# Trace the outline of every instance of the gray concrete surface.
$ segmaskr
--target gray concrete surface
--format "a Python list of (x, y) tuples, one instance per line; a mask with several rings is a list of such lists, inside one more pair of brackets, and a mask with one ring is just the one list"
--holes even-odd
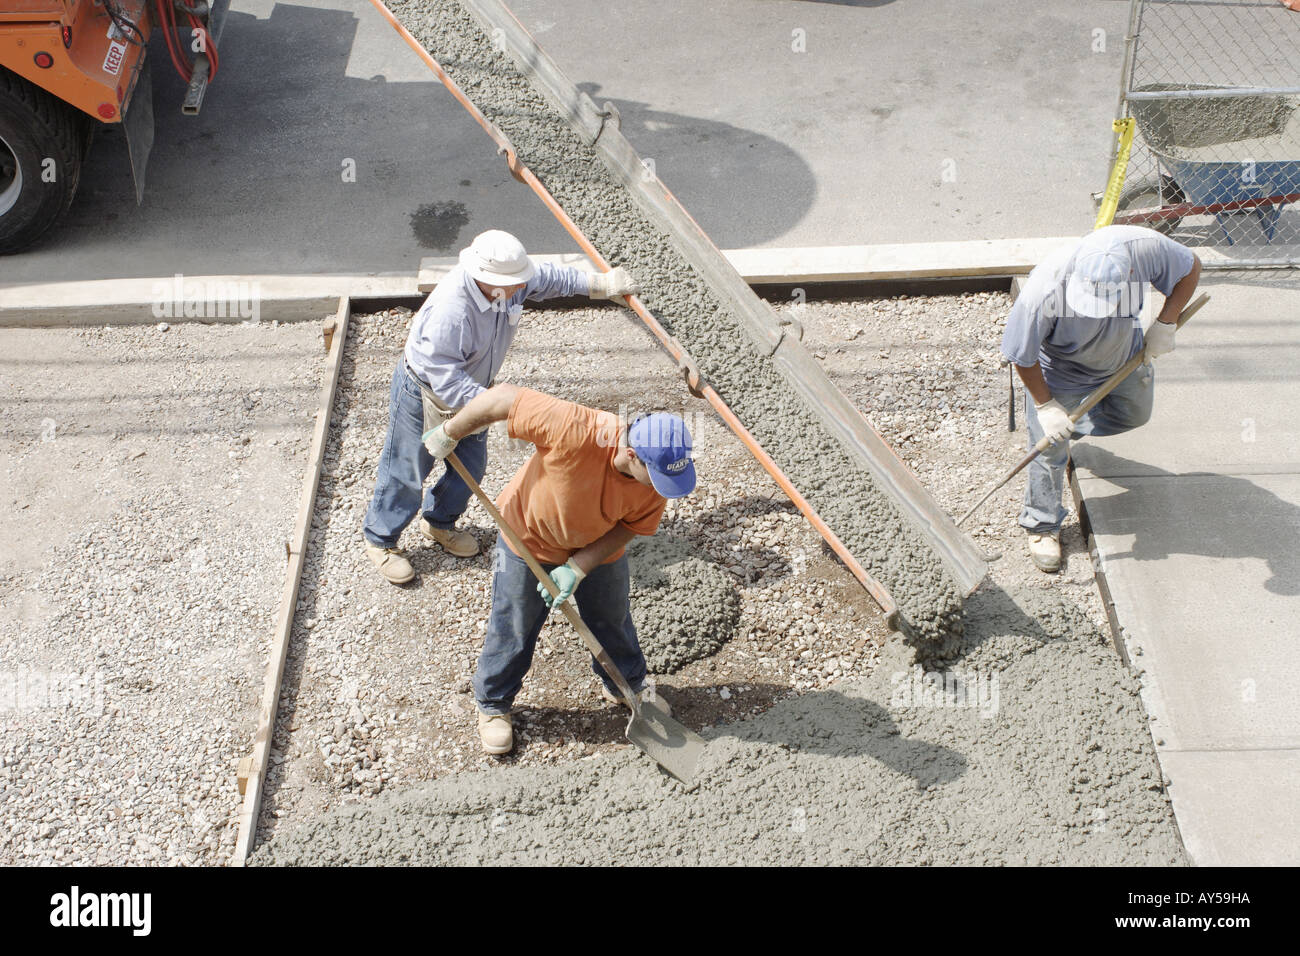
[(1144, 670), (1143, 693), (1182, 835), (1192, 858), (1199, 864), (1295, 864), (1300, 862), (1300, 792), (1295, 783), (1300, 760), (1300, 706), (1292, 679), (1300, 660), (1295, 623), (1300, 617), (1300, 561), (1294, 545), (1300, 534), (1300, 432), (1293, 415), (1300, 402), (1300, 333), (1289, 319), (1300, 306), (1300, 292), (1292, 279), (1206, 282), (1212, 303), (1179, 336), (1176, 352), (1158, 361), (1156, 409), (1148, 426), (1120, 437), (1076, 445), (1074, 456), (1082, 491), (1132, 661)]
[[(574, 81), (619, 105), (630, 138), (720, 247), (824, 245), (1076, 234), (1092, 222), (1090, 191), (1100, 188), (1128, 5), (1118, 0), (1054, 0), (1030, 6), (1011, 0), (952, 5), (934, 0), (860, 3), (724, 0), (710, 4), (633, 0), (605, 9), (571, 0), (515, 0), (514, 11)], [(222, 72), (197, 118), (179, 115), (180, 84), (154, 50), (158, 130), (144, 205), (134, 205), (123, 139), (113, 131), (97, 139), (79, 196), (61, 227), (35, 250), (0, 261), (0, 283), (186, 274), (409, 272), (423, 255), (446, 253), (482, 228), (509, 226), (537, 251), (564, 252), (576, 248), (526, 188), (511, 179), (485, 136), (366, 0), (234, 0), (222, 47)], [(1106, 31), (1106, 52), (1092, 53), (1094, 28)], [(356, 160), (356, 182), (344, 183), (342, 163)], [(791, 50), (795, 30), (805, 30), (806, 53)]]
[(976, 592), (955, 670), (913, 671), (899, 643), (882, 648), (882, 660), (869, 677), (780, 702), (758, 717), (703, 730), (707, 742), (693, 786), (686, 789), (633, 749), (553, 767), (516, 767), (450, 775), (311, 818), (289, 820), (253, 853), (252, 865), (1054, 865), (1180, 866), (1185, 863), (1143, 725), (1137, 677), (1125, 669), (1099, 630), (1070, 601), (1051, 589), (992, 587)]

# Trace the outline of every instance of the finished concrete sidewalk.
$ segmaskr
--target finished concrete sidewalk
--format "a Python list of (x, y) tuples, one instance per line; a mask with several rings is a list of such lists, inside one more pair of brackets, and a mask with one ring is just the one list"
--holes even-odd
[(1300, 864), (1300, 701), (1295, 678), (1300, 666), (1300, 281), (1287, 272), (1243, 280), (1201, 282), (1213, 301), (1178, 335), (1176, 352), (1156, 362), (1156, 408), (1150, 424), (1120, 437), (1075, 443), (1076, 474), (1132, 664), (1143, 670), (1144, 698), (1181, 833), (1192, 860), (1199, 865)]

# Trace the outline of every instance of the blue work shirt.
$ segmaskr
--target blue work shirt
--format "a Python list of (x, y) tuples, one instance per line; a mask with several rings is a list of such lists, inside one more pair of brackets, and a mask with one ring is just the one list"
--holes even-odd
[(1142, 347), (1143, 335), (1139, 318), (1145, 299), (1145, 283), (1149, 283), (1166, 296), (1193, 268), (1194, 256), (1189, 248), (1148, 228), (1136, 226), (1111, 226), (1098, 230), (1114, 246), (1124, 246), (1132, 267), (1130, 293), (1122, 298), (1115, 315), (1101, 319), (1079, 315), (1068, 307), (1064, 289), (1073, 269), (1078, 246), (1058, 250), (1032, 270), (1009, 315), (1001, 346), (1002, 355), (1019, 366), (1028, 367), (1040, 362), (1044, 377), (1052, 392), (1087, 392), (1102, 384)]
[(526, 301), (590, 293), (586, 272), (568, 267), (542, 263), (521, 291), (498, 303), (489, 300), (459, 264), (440, 281), (413, 318), (404, 351), (407, 363), (444, 404), (459, 409), (494, 382), (515, 335)]

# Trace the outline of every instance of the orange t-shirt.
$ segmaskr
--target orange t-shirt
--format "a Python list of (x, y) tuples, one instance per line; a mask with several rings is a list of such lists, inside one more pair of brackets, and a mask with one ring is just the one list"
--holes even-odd
[[(532, 442), (537, 449), (502, 492), (496, 503), (505, 520), (539, 561), (548, 564), (562, 564), (574, 553), (620, 525), (639, 535), (654, 535), (667, 502), (653, 489), (614, 469), (619, 424), (616, 416), (522, 387), (507, 416), (510, 436)], [(625, 553), (622, 548), (604, 563), (615, 561)]]

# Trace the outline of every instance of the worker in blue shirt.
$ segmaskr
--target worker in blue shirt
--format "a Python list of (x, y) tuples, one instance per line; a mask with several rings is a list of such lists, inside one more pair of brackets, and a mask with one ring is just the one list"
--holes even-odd
[[(424, 539), (459, 557), (472, 557), (480, 550), (475, 536), (454, 526), (468, 505), (471, 491), (449, 465), (431, 489), (423, 486), (436, 462), (422, 442), (422, 437), (493, 384), (519, 325), (525, 302), (581, 294), (608, 300), (638, 291), (635, 280), (621, 267), (606, 273), (590, 273), (568, 267), (532, 263), (519, 239), (501, 230), (488, 230), (460, 252), (458, 265), (439, 283), (414, 316), (402, 357), (398, 360), (391, 384), (388, 430), (379, 463), (377, 480), (363, 526), (367, 554), (386, 580), (401, 585), (415, 578), (415, 570), (396, 544), (404, 529), (422, 511), (419, 529)], [(456, 454), (475, 479), (481, 481), (486, 469), (487, 435), (483, 431), (460, 441)]]
[[(1149, 421), (1153, 404), (1154, 368), (1146, 362), (1072, 426), (1069, 414), (1145, 345), (1148, 359), (1173, 351), (1177, 319), (1191, 298), (1200, 278), (1201, 262), (1187, 247), (1153, 230), (1136, 226), (1107, 226), (1092, 232), (1077, 244), (1055, 252), (1031, 272), (1009, 315), (1002, 342), (1002, 355), (1015, 364), (1026, 393), (1025, 411), (1030, 449), (1045, 435), (1054, 442), (1028, 466), (1024, 506), (1018, 522), (1027, 531), (1030, 558), (1040, 570), (1050, 574), (1060, 570), (1060, 528), (1065, 516), (1062, 495), (1070, 439), (1079, 435), (1108, 436), (1133, 429)], [(1166, 297), (1160, 313), (1144, 333), (1140, 318), (1148, 283)]]

